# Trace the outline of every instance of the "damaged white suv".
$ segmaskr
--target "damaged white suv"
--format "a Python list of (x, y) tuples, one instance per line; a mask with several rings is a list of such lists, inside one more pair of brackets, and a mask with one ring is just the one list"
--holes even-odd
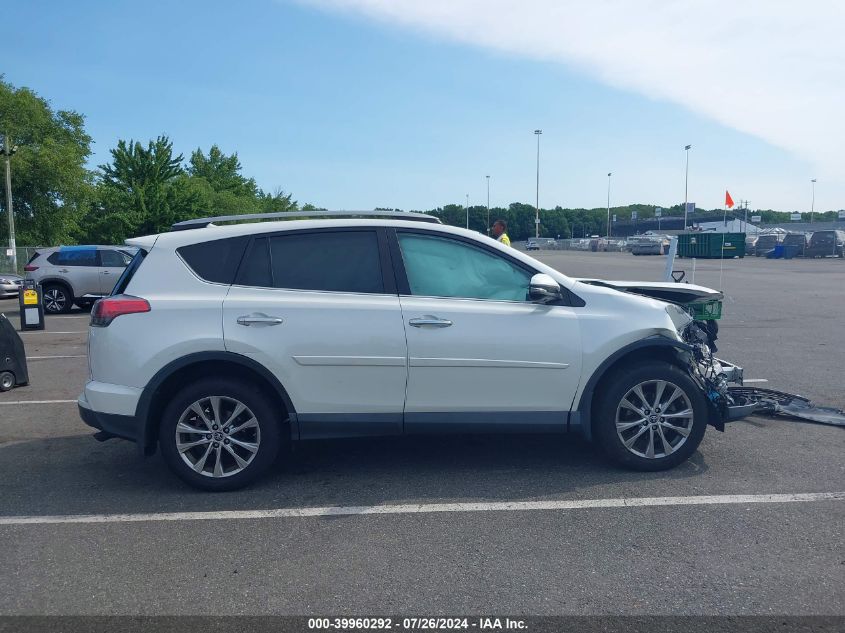
[(288, 221), (243, 223), (280, 214), (210, 218), (182, 223), (169, 232), (127, 241), (140, 250), (109, 296), (94, 304), (89, 337), (89, 380), (78, 402), (83, 421), (98, 429), (97, 438), (121, 437), (137, 442), (144, 455), (158, 447), (175, 474), (194, 486), (214, 490), (235, 489), (255, 479), (273, 463), (286, 441), (338, 437), (467, 432), (577, 432), (598, 442), (606, 454), (617, 462), (642, 471), (677, 466), (696, 450), (709, 423), (721, 429), (725, 421), (748, 414), (751, 409), (734, 405), (725, 384), (741, 380), (741, 369), (717, 361), (711, 353), (713, 330), (695, 322), (683, 307), (645, 296), (717, 295), (714, 291), (684, 284), (622, 285), (572, 279), (528, 256), (474, 232), (447, 226), (424, 214), (308, 212)]

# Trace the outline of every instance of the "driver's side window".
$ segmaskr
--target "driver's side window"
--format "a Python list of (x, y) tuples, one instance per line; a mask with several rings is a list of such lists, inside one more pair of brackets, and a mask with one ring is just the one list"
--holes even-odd
[(398, 237), (412, 296), (424, 296), (482, 299), (505, 301), (526, 301), (531, 274), (512, 264), (502, 257), (457, 240), (413, 233), (399, 232)]

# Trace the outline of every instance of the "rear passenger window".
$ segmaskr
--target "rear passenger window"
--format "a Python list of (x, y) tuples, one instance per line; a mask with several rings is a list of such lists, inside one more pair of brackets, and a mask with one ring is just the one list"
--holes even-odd
[(96, 250), (88, 248), (74, 248), (64, 249), (64, 248), (51, 254), (47, 259), (52, 264), (58, 266), (88, 266), (97, 267), (97, 263)]
[(249, 237), (243, 236), (209, 241), (177, 248), (177, 252), (188, 265), (201, 279), (211, 282), (229, 284), (233, 283)]
[(363, 293), (383, 293), (384, 289), (377, 237), (375, 231), (327, 231), (310, 233), (293, 233), (288, 235), (257, 239), (244, 263), (239, 281), (243, 285), (308, 290)]
[(127, 263), (122, 254), (117, 251), (109, 250), (101, 250), (100, 253), (102, 267), (123, 267), (127, 265)]

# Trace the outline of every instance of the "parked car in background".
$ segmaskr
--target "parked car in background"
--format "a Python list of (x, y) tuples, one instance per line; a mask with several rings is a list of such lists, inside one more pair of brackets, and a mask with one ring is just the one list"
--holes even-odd
[(822, 230), (813, 233), (805, 252), (806, 257), (826, 257), (830, 256), (845, 257), (845, 230)]
[(763, 234), (758, 236), (754, 251), (755, 256), (760, 257), (766, 256), (766, 254), (782, 242), (784, 234), (780, 233), (769, 233), (767, 234)]
[(0, 273), (0, 299), (4, 299), (16, 297), (18, 296), (23, 279), (20, 275), (9, 273)]
[(805, 256), (805, 252), (809, 242), (809, 237), (806, 233), (800, 232), (802, 233), (787, 233), (782, 242), (785, 249), (789, 248), (795, 251), (790, 255), (802, 257)]
[(632, 255), (664, 255), (668, 250), (669, 244), (669, 240), (667, 236), (660, 235), (649, 233), (628, 237), (627, 246)]
[(526, 250), (530, 251), (533, 250), (540, 250), (540, 246), (538, 242), (534, 240), (528, 240), (525, 246)]
[(111, 246), (61, 246), (38, 250), (25, 267), (26, 278), (41, 284), (45, 311), (52, 314), (69, 312), (74, 304), (82, 308), (89, 307), (100, 297), (110, 294), (116, 282), (132, 258), (133, 252), (126, 248)]
[(750, 255), (755, 253), (756, 246), (758, 238), (758, 235), (754, 234), (755, 235), (747, 235), (745, 240), (746, 254)]

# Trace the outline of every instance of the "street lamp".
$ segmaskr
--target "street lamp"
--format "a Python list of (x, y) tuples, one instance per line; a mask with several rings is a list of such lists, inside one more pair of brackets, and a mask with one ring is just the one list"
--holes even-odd
[(487, 187), (487, 226), (486, 230), (488, 237), (491, 231), (490, 222), (490, 175), (486, 175)]
[(686, 158), (685, 181), (685, 188), (684, 211), (684, 231), (686, 231), (688, 227), (688, 179), (689, 155), (689, 151), (693, 145), (685, 145)]
[(16, 152), (17, 147), (13, 145), (7, 132), (3, 138), (3, 144), (1, 153), (5, 156), (5, 176), (6, 198), (6, 206), (8, 214), (9, 230), (9, 249), (11, 253), (12, 270), (13, 274), (17, 272), (17, 264), (15, 232), (13, 206), (12, 202), (11, 171), (10, 158)]
[(814, 179), (811, 179), (812, 186), (812, 190), (811, 213), (811, 217), (810, 222), (813, 223), (814, 209), (815, 186), (817, 179), (813, 178)]
[(610, 172), (606, 175), (608, 176), (607, 199), (607, 238), (609, 239), (611, 235), (611, 229), (610, 206), (610, 188), (612, 172)]
[(539, 218), (539, 167), (540, 145), (540, 135), (542, 135), (542, 130), (537, 129), (533, 132), (537, 137), (537, 159), (536, 182), (536, 202), (535, 211), (536, 209), (535, 218), (535, 238), (539, 239), (539, 227), (540, 223)]
[(465, 208), (466, 212), (466, 227), (468, 230), (469, 226), (469, 194), (466, 194), (466, 204)]

